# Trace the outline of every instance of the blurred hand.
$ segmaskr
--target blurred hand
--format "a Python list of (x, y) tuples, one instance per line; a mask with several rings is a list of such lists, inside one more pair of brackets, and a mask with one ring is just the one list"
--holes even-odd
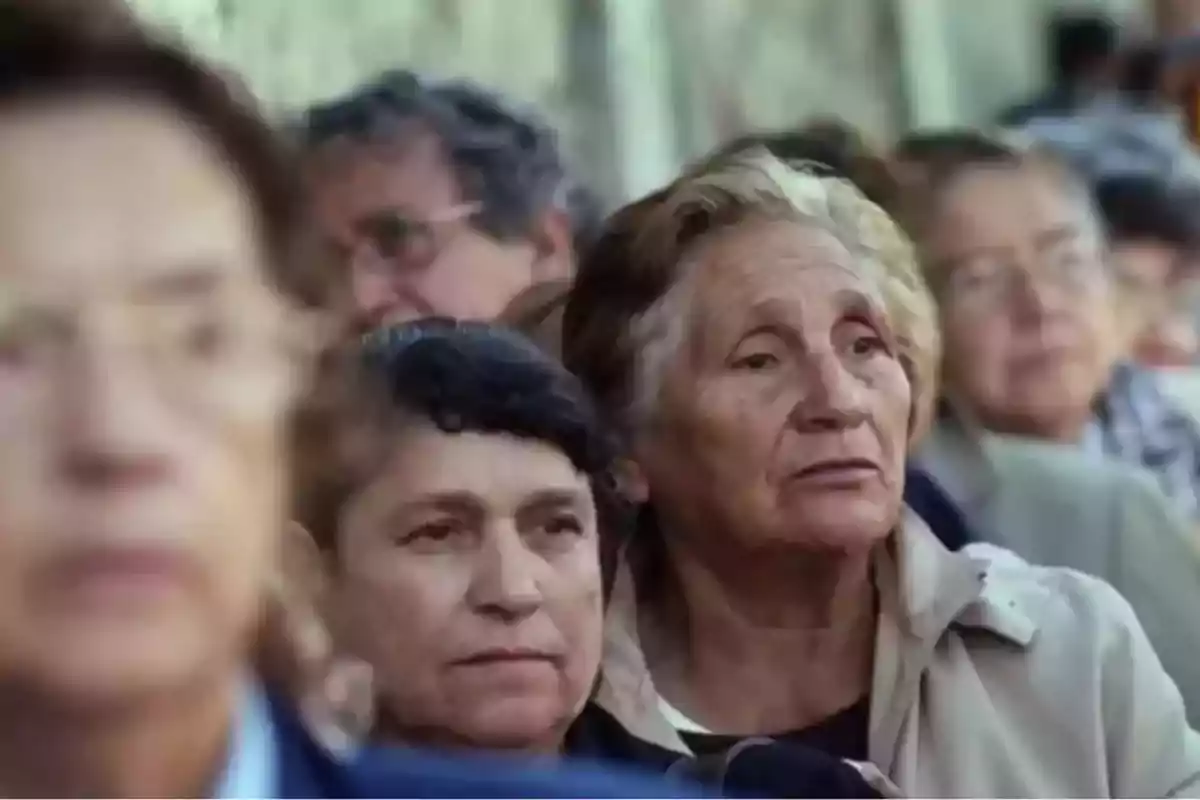
[[(285, 546), (280, 571), (269, 592), (257, 646), (257, 661), (261, 675), (271, 688), (284, 693), (294, 704), (315, 737), (333, 752), (344, 752), (369, 735), (374, 718), (374, 693), (372, 669), (363, 661), (338, 654), (319, 606), (325, 581), (320, 565), (302, 555), (303, 549)], [(288, 530), (288, 536), (308, 536), (301, 528)]]

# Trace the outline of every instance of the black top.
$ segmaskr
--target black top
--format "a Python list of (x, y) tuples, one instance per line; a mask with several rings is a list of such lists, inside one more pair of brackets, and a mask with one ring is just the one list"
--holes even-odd
[(881, 796), (842, 757), (865, 760), (870, 698), (866, 698), (823, 722), (800, 731), (785, 733), (740, 751), (735, 758), (727, 759), (725, 750), (740, 741), (740, 737), (682, 734), (697, 756), (691, 759), (633, 736), (617, 720), (596, 705), (589, 703), (568, 734), (565, 751), (570, 755), (635, 764), (647, 769), (667, 771), (699, 781), (727, 798), (872, 798)]
[[(818, 723), (802, 729), (770, 735), (775, 741), (803, 745), (838, 758), (860, 761), (868, 761), (869, 697), (864, 696), (861, 700)], [(694, 752), (701, 755), (727, 750), (745, 737), (711, 734), (681, 732), (682, 737)]]

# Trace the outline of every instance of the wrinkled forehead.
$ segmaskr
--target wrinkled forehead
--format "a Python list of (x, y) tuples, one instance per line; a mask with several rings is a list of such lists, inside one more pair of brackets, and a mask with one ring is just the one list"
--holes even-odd
[(798, 219), (752, 220), (718, 232), (700, 242), (686, 258), (680, 290), (690, 293), (693, 329), (707, 333), (741, 325), (752, 319), (789, 325), (825, 324), (848, 305), (860, 305), (882, 316), (886, 313), (881, 286), (882, 277), (878, 263), (818, 222)]
[(47, 294), (117, 288), (160, 272), (202, 268), (265, 278), (262, 233), (252, 199), (239, 175), (198, 130), (158, 103), (102, 95), (73, 97), (0, 111), (0, 239), (5, 257), (0, 263), (0, 277), (9, 293)]

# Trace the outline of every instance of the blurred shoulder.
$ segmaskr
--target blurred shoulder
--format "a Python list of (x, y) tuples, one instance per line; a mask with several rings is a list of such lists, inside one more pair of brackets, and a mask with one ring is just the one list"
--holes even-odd
[(572, 760), (537, 765), (497, 756), (473, 755), (445, 755), (398, 748), (371, 748), (360, 753), (348, 768), (357, 797), (397, 797), (554, 798), (558, 797), (593, 798), (702, 797), (702, 792), (682, 783), (587, 761)]
[(993, 462), (1015, 473), (1017, 469), (1031, 478), (1054, 474), (1059, 481), (1067, 482), (1076, 487), (1105, 488), (1131, 480), (1138, 481), (1144, 472), (1141, 468), (1086, 453), (1074, 446), (1017, 437), (989, 434), (986, 440), (986, 450)]

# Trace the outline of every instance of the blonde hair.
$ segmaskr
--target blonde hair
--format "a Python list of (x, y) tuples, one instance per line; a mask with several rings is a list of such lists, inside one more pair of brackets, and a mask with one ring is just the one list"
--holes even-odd
[(653, 410), (664, 365), (686, 334), (685, 294), (680, 288), (692, 264), (689, 257), (702, 238), (750, 220), (788, 220), (828, 231), (852, 253), (860, 275), (879, 291), (900, 349), (899, 356), (912, 386), (911, 440), (915, 441), (926, 429), (936, 388), (940, 343), (933, 301), (925, 285), (912, 246), (895, 222), (846, 180), (819, 176), (803, 164), (787, 165), (760, 148), (719, 155), (692, 168), (667, 187), (618, 211), (610, 218), (595, 245), (584, 255), (562, 319), (563, 357), (569, 368), (581, 376), (618, 425), (628, 433)]

